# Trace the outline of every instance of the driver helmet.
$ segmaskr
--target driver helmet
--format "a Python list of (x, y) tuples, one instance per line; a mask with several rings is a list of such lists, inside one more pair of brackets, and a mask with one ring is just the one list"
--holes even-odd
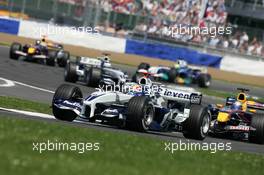
[(39, 41), (38, 39), (36, 42), (36, 45), (40, 45), (41, 43), (40, 39)]
[(108, 56), (104, 56), (106, 57), (103, 57), (103, 61), (110, 63), (108, 62), (110, 62), (110, 58)]
[(111, 67), (110, 58), (108, 56), (104, 56), (104, 58), (103, 56), (101, 60), (103, 61), (105, 67)]
[(187, 65), (187, 62), (184, 60), (179, 59), (181, 60), (177, 60), (174, 66), (176, 67), (174, 68), (183, 68), (187, 67), (188, 63)]
[(46, 40), (44, 36), (41, 40), (42, 42), (46, 42)]
[(237, 101), (231, 105), (231, 109), (234, 110), (242, 110), (242, 103), (238, 101)]

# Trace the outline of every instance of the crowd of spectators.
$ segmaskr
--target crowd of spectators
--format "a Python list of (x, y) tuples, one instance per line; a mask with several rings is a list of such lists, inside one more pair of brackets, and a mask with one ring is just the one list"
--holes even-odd
[(133, 32), (137, 32), (146, 33), (150, 36), (174, 39), (180, 42), (189, 42), (199, 44), (205, 44), (211, 47), (214, 47), (226, 49), (231, 49), (236, 52), (252, 55), (260, 55), (264, 56), (264, 49), (262, 43), (255, 37), (251, 40), (245, 31), (232, 31), (231, 34), (218, 34), (212, 37), (210, 34), (183, 32), (172, 34), (175, 28), (179, 29), (179, 25), (185, 28), (197, 27), (210, 29), (211, 28), (226, 28), (231, 25), (227, 21), (227, 14), (225, 6), (225, 0), (208, 0), (207, 4), (203, 4), (204, 0), (100, 0), (100, 6), (106, 11), (114, 11), (118, 13), (130, 14), (149, 17), (146, 20), (137, 24)]

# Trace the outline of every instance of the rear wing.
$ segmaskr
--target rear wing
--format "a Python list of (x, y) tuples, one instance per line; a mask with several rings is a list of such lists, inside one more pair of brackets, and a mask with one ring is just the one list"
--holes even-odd
[(262, 103), (257, 102), (253, 101), (247, 101), (247, 107), (252, 109), (263, 110), (264, 110), (264, 104)]
[(89, 65), (95, 67), (101, 67), (101, 62), (102, 64), (101, 60), (93, 58), (85, 57), (81, 57), (80, 60), (80, 64)]

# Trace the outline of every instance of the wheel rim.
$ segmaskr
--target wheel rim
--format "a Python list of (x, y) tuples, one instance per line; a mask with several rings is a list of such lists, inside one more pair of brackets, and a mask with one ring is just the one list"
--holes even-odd
[(143, 121), (146, 127), (147, 126), (148, 126), (152, 123), (154, 115), (153, 107), (150, 105), (148, 105), (148, 106), (145, 113), (143, 120)]
[(90, 72), (87, 72), (86, 77), (86, 81), (89, 85), (90, 81)]
[(207, 81), (206, 84), (207, 87), (211, 86), (210, 85), (210, 81)]
[(68, 70), (67, 69), (64, 71), (64, 75), (66, 79), (68, 75)]
[(208, 114), (204, 116), (203, 119), (201, 127), (201, 133), (203, 136), (208, 133), (210, 124), (210, 120)]

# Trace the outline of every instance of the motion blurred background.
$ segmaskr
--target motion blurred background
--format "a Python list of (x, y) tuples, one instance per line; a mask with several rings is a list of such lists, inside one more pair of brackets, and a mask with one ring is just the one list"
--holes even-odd
[[(140, 55), (174, 61), (180, 57), (182, 57), (192, 64), (202, 65), (212, 67), (223, 70), (257, 76), (264, 76), (263, 63), (264, 50), (263, 46), (264, 38), (264, 0), (0, 0), (0, 16), (6, 17), (20, 21), (33, 21), (37, 23), (41, 23), (62, 26), (73, 26), (78, 27), (82, 26), (97, 27), (102, 35), (111, 37), (123, 39), (126, 44), (116, 45), (116, 48), (125, 47), (124, 51), (110, 48), (108, 51), (116, 51), (124, 53)], [(172, 36), (171, 29), (179, 25), (186, 27), (205, 27), (209, 28), (230, 27), (232, 30), (232, 34), (219, 34), (214, 37), (197, 33), (189, 33), (187, 32)], [(91, 38), (83, 42), (84, 47), (91, 48), (93, 45)], [(28, 37), (29, 34), (19, 34), (26, 29), (19, 29), (18, 36)], [(20, 28), (24, 28), (31, 23), (20, 22)], [(69, 40), (63, 44), (75, 43)], [(138, 41), (145, 43), (142, 46)], [(111, 45), (106, 43), (107, 48)]]
[[(163, 42), (194, 47), (204, 47), (216, 50), (221, 50), (260, 57), (264, 55), (263, 43), (264, 39), (263, 31), (264, 25), (264, 0), (167, 0), (0, 0), (0, 15), (6, 15), (14, 17), (35, 20), (47, 21), (62, 25), (100, 27), (100, 31), (105, 34), (121, 37), (135, 38), (145, 40), (151, 40), (157, 42)], [(213, 27), (226, 26), (232, 26), (232, 35), (224, 36), (218, 36), (214, 38), (202, 35), (182, 35), (172, 38), (169, 32), (169, 27), (179, 24), (188, 26)]]

